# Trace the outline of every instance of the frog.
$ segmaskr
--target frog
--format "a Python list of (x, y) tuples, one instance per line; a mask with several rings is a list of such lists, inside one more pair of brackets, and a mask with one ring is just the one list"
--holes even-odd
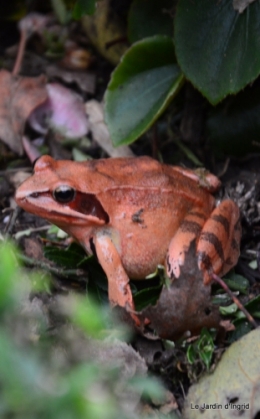
[(220, 186), (220, 181), (216, 176), (204, 170), (193, 170), (161, 163), (148, 156), (109, 158), (79, 162), (67, 160), (56, 160), (47, 155), (43, 155), (36, 161), (33, 174), (18, 187), (15, 196), (16, 203), (25, 210), (41, 217), (56, 225), (80, 243), (88, 254), (94, 254), (105, 272), (108, 282), (108, 295), (112, 306), (120, 306), (135, 314), (135, 307), (129, 281), (147, 278), (159, 265), (163, 265), (167, 275), (171, 281), (179, 277), (190, 245), (195, 241), (196, 253), (196, 261), (206, 287), (212, 282), (212, 273), (223, 277), (237, 262), (240, 252), (241, 228), (239, 207), (232, 199), (216, 200), (214, 194)]

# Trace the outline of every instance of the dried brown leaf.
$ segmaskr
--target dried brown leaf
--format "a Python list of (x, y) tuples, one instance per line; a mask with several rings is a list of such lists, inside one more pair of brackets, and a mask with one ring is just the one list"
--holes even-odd
[(87, 71), (81, 72), (71, 71), (60, 67), (56, 65), (51, 65), (46, 68), (46, 72), (49, 77), (52, 78), (56, 77), (69, 84), (76, 83), (80, 90), (84, 92), (94, 94), (96, 86), (96, 76), (94, 73), (86, 72)]
[(31, 114), (29, 121), (33, 128), (41, 133), (47, 133), (50, 127), (54, 132), (58, 132), (62, 137), (75, 139), (85, 136), (89, 129), (89, 125), (85, 110), (85, 108), (81, 97), (72, 90), (65, 87), (57, 83), (48, 83), (46, 87), (48, 94), (48, 99)]
[(107, 126), (104, 120), (104, 114), (103, 105), (94, 99), (87, 102), (85, 106), (87, 115), (89, 120), (90, 128), (93, 138), (99, 145), (103, 149), (104, 149), (109, 156), (114, 157), (133, 157), (134, 155), (132, 151), (129, 147), (125, 145), (115, 148), (112, 143), (108, 130)]
[(36, 78), (26, 77), (13, 77), (7, 70), (0, 70), (0, 137), (3, 142), (9, 146), (12, 150), (20, 155), (23, 153), (22, 138), (26, 121), (33, 110), (47, 99), (47, 92), (45, 87), (46, 81), (44, 76), (40, 76)]
[(233, 6), (234, 10), (238, 11), (240, 14), (244, 12), (244, 11), (254, 0), (233, 0)]
[(150, 320), (150, 327), (155, 330), (158, 335), (164, 339), (174, 340), (180, 337), (186, 332), (191, 332), (191, 334), (198, 334), (203, 327), (212, 328), (218, 328), (220, 321), (220, 314), (217, 306), (211, 303), (211, 286), (205, 286), (203, 282), (202, 272), (198, 268), (195, 252), (195, 243), (192, 243), (186, 254), (185, 263), (181, 269), (181, 273), (180, 277), (174, 280), (169, 287), (164, 285), (156, 306), (150, 306), (142, 311), (142, 316)]

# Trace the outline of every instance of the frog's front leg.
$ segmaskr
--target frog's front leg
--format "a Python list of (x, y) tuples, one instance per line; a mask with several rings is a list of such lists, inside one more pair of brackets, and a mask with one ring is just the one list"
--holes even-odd
[(120, 256), (114, 244), (110, 235), (102, 232), (98, 232), (94, 238), (94, 243), (97, 256), (98, 259), (107, 276), (108, 282), (108, 292), (110, 301), (113, 306), (118, 305), (122, 307), (130, 309), (130, 312), (134, 310), (134, 304), (131, 290), (129, 284), (129, 278), (123, 266), (121, 261)]
[(213, 272), (222, 276), (236, 264), (239, 256), (239, 248), (241, 236), (240, 216), (238, 207), (232, 200), (224, 200), (213, 211), (208, 219), (199, 208), (193, 209), (185, 218), (171, 241), (168, 251), (166, 262), (167, 275), (171, 278), (178, 278), (180, 274), (180, 267), (185, 263), (185, 256), (193, 240), (196, 240), (196, 254), (198, 261), (198, 268), (203, 271), (204, 284), (208, 284), (211, 279), (211, 273)]

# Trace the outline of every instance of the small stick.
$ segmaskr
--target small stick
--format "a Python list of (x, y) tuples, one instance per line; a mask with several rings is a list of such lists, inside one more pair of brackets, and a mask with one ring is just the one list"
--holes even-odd
[(212, 279), (220, 285), (227, 293), (237, 306), (244, 314), (248, 320), (253, 326), (254, 328), (258, 328), (258, 325), (251, 315), (246, 309), (243, 305), (238, 299), (232, 292), (227, 285), (219, 276), (214, 273), (211, 273), (211, 275)]
[(78, 268), (79, 269), (68, 269), (64, 270), (64, 268), (59, 268), (52, 266), (49, 264), (45, 262), (28, 257), (20, 253), (18, 253), (18, 260), (29, 266), (36, 267), (40, 268), (49, 272), (57, 275), (67, 279), (68, 278), (73, 275), (78, 276), (82, 276), (86, 274), (87, 273), (83, 270)]
[(15, 63), (12, 73), (13, 76), (17, 76), (19, 74), (22, 62), (24, 55), (25, 48), (27, 39), (27, 34), (26, 30), (21, 30), (20, 33), (20, 40), (18, 50), (18, 52)]
[(13, 209), (11, 215), (10, 213), (10, 218), (8, 223), (5, 229), (5, 236), (8, 238), (10, 238), (12, 234), (13, 229), (17, 218), (19, 214), (21, 209), (17, 206), (14, 211)]

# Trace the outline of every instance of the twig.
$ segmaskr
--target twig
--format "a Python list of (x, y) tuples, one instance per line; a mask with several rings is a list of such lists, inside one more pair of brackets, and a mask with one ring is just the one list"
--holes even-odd
[(18, 52), (15, 63), (12, 73), (13, 76), (17, 76), (19, 74), (23, 58), (27, 39), (27, 31), (23, 29), (23, 30), (20, 31), (21, 37), (20, 35), (20, 40), (18, 50)]
[(217, 175), (218, 178), (222, 177), (226, 172), (228, 168), (230, 162), (230, 158), (227, 158), (225, 161), (224, 165), (222, 169)]
[(51, 266), (48, 263), (31, 258), (28, 257), (20, 253), (18, 253), (18, 259), (27, 265), (35, 267), (38, 267), (56, 275), (66, 278), (68, 278), (74, 275), (75, 276), (81, 276), (87, 273), (84, 270), (80, 269), (70, 269), (64, 270), (64, 268), (59, 268)]
[(258, 328), (258, 325), (251, 315), (246, 309), (243, 305), (238, 299), (231, 291), (227, 285), (219, 276), (214, 273), (211, 274), (212, 279), (220, 285), (227, 293), (240, 310), (242, 311), (248, 320), (254, 327), (254, 328)]
[(5, 229), (5, 236), (8, 238), (10, 238), (12, 234), (12, 233), (15, 223), (20, 211), (21, 211), (21, 208), (17, 206), (14, 211), (10, 214), (10, 218), (8, 223)]

